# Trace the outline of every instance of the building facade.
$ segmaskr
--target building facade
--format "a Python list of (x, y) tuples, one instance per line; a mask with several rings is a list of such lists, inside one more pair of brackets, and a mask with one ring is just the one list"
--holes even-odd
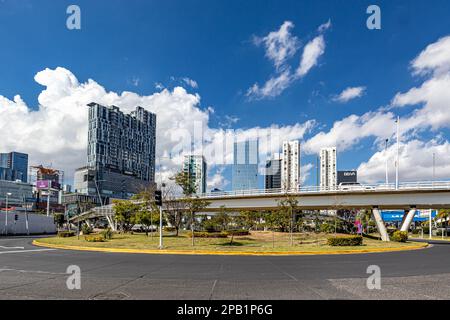
[[(156, 115), (147, 111), (142, 107), (138, 107), (129, 114), (124, 114), (117, 106), (105, 106), (95, 103), (89, 103), (89, 129), (88, 134), (87, 167), (78, 169), (75, 178), (76, 182), (74, 186), (76, 190), (83, 190), (82, 193), (91, 194), (100, 193), (102, 197), (113, 198), (128, 198), (140, 191), (144, 187), (154, 184), (155, 176), (156, 119)], [(87, 175), (88, 179), (81, 184), (81, 180)]]
[(207, 165), (204, 156), (200, 155), (187, 155), (184, 157), (183, 168), (183, 172), (187, 173), (191, 182), (196, 188), (196, 193), (199, 194), (206, 193), (207, 181)]
[(325, 190), (334, 189), (337, 187), (337, 160), (336, 147), (332, 147), (328, 148), (322, 148), (320, 152), (320, 186), (321, 190)]
[(258, 189), (258, 163), (259, 157), (258, 152), (259, 146), (257, 140), (252, 141), (234, 142), (234, 161), (232, 169), (232, 190), (243, 190)]
[(29, 200), (34, 198), (33, 185), (19, 181), (12, 181), (0, 180), (0, 207), (5, 207), (6, 203), (6, 197), (8, 197), (8, 206), (22, 206)]
[(278, 153), (272, 157), (272, 159), (266, 161), (265, 170), (265, 189), (280, 189), (281, 187), (281, 165), (282, 159), (281, 155)]
[(281, 188), (284, 190), (297, 190), (300, 185), (300, 145), (299, 141), (284, 141), (283, 144), (282, 154), (281, 171)]
[(0, 180), (4, 180), (13, 181), (19, 180), (23, 182), (28, 182), (28, 154), (17, 152), (12, 152), (8, 153), (0, 153)]

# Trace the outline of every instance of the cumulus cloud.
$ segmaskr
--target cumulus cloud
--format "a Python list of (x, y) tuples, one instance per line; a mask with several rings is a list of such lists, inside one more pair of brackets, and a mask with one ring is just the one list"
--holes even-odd
[(291, 75), (290, 70), (287, 70), (282, 73), (276, 76), (271, 78), (261, 87), (255, 83), (252, 87), (247, 90), (247, 96), (251, 97), (255, 99), (272, 98), (277, 96), (281, 94), (286, 88), (290, 86), (292, 79)]
[(345, 103), (353, 99), (360, 97), (365, 93), (366, 87), (362, 86), (358, 86), (360, 87), (349, 87), (345, 89), (338, 95), (333, 98), (333, 102), (334, 101), (342, 103)]
[(445, 37), (426, 47), (411, 63), (414, 75), (426, 76), (422, 84), (403, 93), (397, 93), (392, 100), (389, 108), (382, 107), (375, 111), (368, 112), (361, 115), (351, 115), (335, 122), (328, 131), (322, 131), (316, 134), (304, 143), (304, 150), (308, 153), (318, 153), (321, 147), (336, 146), (340, 152), (356, 148), (361, 140), (369, 137), (374, 139), (374, 147), (378, 150), (365, 162), (361, 163), (358, 169), (358, 175), (361, 181), (371, 183), (385, 180), (385, 162), (387, 157), (390, 164), (390, 175), (393, 175), (396, 147), (392, 146), (385, 153), (383, 141), (387, 138), (394, 141), (396, 117), (392, 111), (393, 108), (413, 107), (400, 118), (401, 153), (400, 158), (400, 180), (431, 180), (431, 170), (432, 154), (436, 153), (436, 177), (443, 179), (450, 178), (449, 143), (446, 139), (435, 139), (426, 142), (420, 135), (423, 131), (430, 129), (434, 131), (435, 136), (440, 136), (439, 129), (450, 128), (450, 37)]
[(104, 105), (115, 105), (120, 107), (123, 112), (129, 113), (137, 106), (141, 106), (157, 115), (157, 166), (162, 168), (162, 176), (165, 181), (180, 169), (185, 153), (204, 153), (209, 165), (213, 170), (216, 165), (232, 163), (232, 144), (235, 139), (244, 137), (259, 138), (263, 141), (267, 140), (267, 147), (262, 144), (261, 153), (279, 149), (279, 142), (286, 137), (299, 140), (312, 127), (313, 122), (282, 127), (274, 126), (235, 131), (209, 127), (209, 116), (213, 109), (209, 107), (204, 110), (201, 106), (201, 97), (197, 94), (188, 93), (183, 87), (176, 87), (171, 90), (166, 89), (147, 95), (141, 95), (127, 91), (120, 93), (108, 91), (101, 85), (92, 79), (80, 83), (72, 71), (59, 67), (55, 69), (46, 69), (36, 74), (35, 81), (44, 87), (38, 98), (39, 106), (30, 109), (18, 94), (12, 100), (0, 95), (0, 150), (15, 150), (30, 153), (30, 164), (42, 164), (65, 170), (67, 179), (71, 179), (74, 169), (86, 164), (87, 128), (87, 104), (94, 101)]
[[(447, 141), (443, 141), (434, 140), (427, 142), (415, 139), (400, 144), (400, 151), (399, 172), (400, 182), (405, 181), (431, 181), (433, 177), (433, 152), (435, 155), (435, 179), (448, 179), (450, 176), (450, 143)], [(393, 184), (395, 177), (396, 145), (394, 144), (386, 150), (378, 151), (372, 155), (368, 161), (361, 163), (358, 169), (358, 178), (361, 182), (370, 183), (385, 181), (385, 169), (386, 159), (388, 162), (388, 168), (389, 182)]]

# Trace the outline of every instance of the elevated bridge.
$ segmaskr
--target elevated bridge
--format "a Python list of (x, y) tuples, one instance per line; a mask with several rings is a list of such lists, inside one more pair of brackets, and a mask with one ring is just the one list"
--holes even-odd
[[(198, 197), (209, 202), (208, 207), (201, 212), (216, 212), (223, 208), (230, 211), (249, 210), (269, 210), (278, 208), (278, 202), (289, 196), (298, 200), (298, 207), (302, 210), (316, 210), (371, 209), (373, 213), (378, 229), (383, 240), (389, 241), (386, 228), (381, 216), (380, 209), (400, 209), (408, 211), (404, 217), (401, 230), (407, 231), (413, 219), (417, 209), (433, 209), (450, 208), (450, 182), (410, 182), (400, 184), (397, 190), (393, 184), (360, 185), (341, 187), (330, 189), (314, 187), (305, 187), (293, 190), (270, 189), (266, 190), (248, 190), (225, 192), (215, 192), (198, 195)], [(112, 206), (99, 208), (89, 213), (84, 213), (86, 217), (104, 215), (107, 219), (112, 221)], [(81, 218), (81, 216), (74, 217), (74, 221)]]

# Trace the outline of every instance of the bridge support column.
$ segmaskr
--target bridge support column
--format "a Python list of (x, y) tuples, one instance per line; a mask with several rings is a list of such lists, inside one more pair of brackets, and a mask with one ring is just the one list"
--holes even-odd
[(388, 233), (381, 215), (380, 211), (378, 207), (373, 207), (372, 211), (374, 216), (378, 231), (380, 234), (382, 241), (390, 241)]
[(409, 229), (411, 222), (412, 222), (416, 212), (416, 208), (412, 207), (407, 214), (401, 226), (400, 231), (402, 231), (407, 232)]

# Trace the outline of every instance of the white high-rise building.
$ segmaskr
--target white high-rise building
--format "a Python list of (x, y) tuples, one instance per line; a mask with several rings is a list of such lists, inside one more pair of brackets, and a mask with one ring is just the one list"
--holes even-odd
[(284, 141), (283, 144), (282, 156), (281, 169), (281, 188), (284, 190), (297, 190), (299, 186), (300, 180), (300, 145), (299, 141)]
[(206, 183), (207, 165), (204, 156), (200, 155), (186, 155), (184, 158), (183, 171), (186, 172), (196, 188), (196, 193), (200, 194), (202, 193), (206, 193)]
[(322, 148), (320, 151), (320, 184), (321, 190), (325, 190), (334, 189), (337, 187), (337, 165), (336, 147), (331, 147), (327, 148)]

